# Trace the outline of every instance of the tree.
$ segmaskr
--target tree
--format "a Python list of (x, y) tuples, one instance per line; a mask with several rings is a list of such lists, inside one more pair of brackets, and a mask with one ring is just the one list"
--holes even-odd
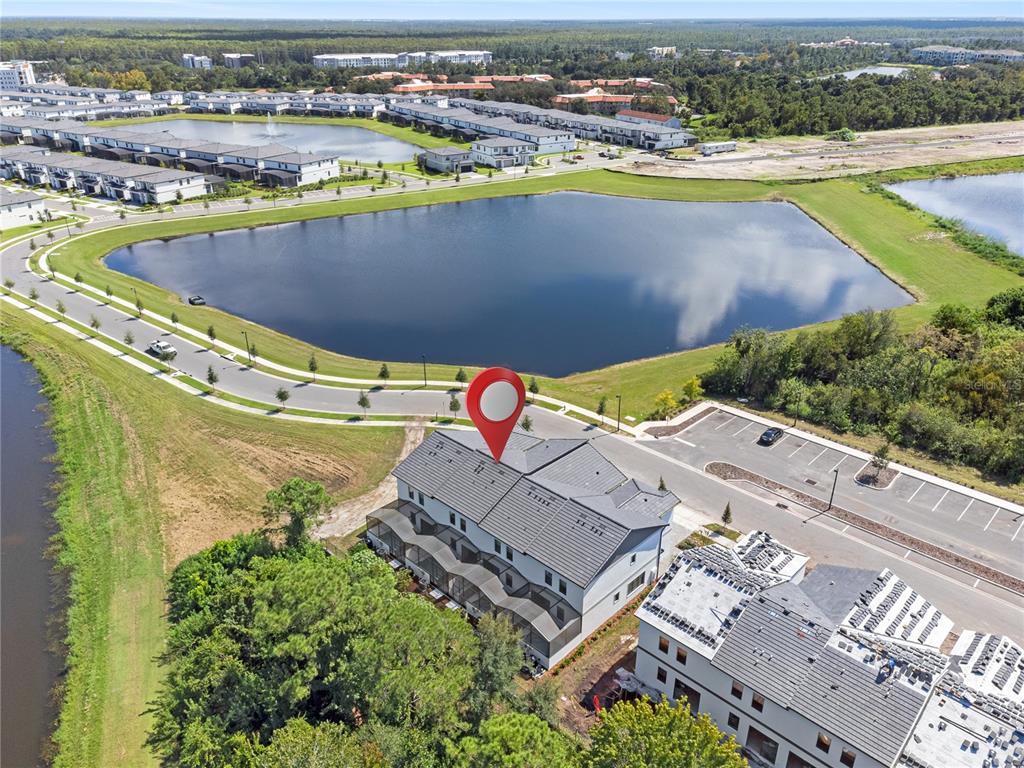
[(257, 357), (257, 348), (254, 342), (249, 347), (249, 354), (254, 361)]
[(458, 398), (455, 394), (452, 394), (450, 398), (449, 404), (448, 408), (452, 415), (453, 421), (456, 417), (461, 408), (461, 404)]
[(464, 385), (468, 380), (468, 376), (464, 368), (460, 367), (455, 375), (455, 381), (461, 385)]
[(81, 284), (83, 279), (81, 272), (77, 270), (74, 276), (74, 280), (77, 284)]
[(210, 349), (213, 350), (217, 336), (216, 331), (212, 324), (208, 326), (207, 333), (208, 338), (210, 342)]
[(101, 322), (96, 315), (92, 314), (90, 317), (90, 327), (95, 331), (99, 331), (101, 326)]
[(478, 623), (477, 632), (479, 643), (479, 651), (470, 698), (470, 716), (473, 723), (478, 724), (512, 702), (515, 694), (514, 678), (523, 663), (520, 632), (505, 615), (485, 614)]
[(66, 313), (66, 308), (64, 304), (60, 299), (56, 303), (56, 309), (59, 314), (63, 317)]
[(5, 289), (9, 294), (13, 289), (15, 284), (14, 280), (9, 278), (5, 278), (3, 283)]
[(875, 471), (874, 476), (876, 480), (881, 472), (889, 466), (890, 442), (886, 439), (872, 455), (871, 461), (871, 465)]
[(1009, 325), (1024, 331), (1024, 287), (1019, 286), (1004, 291), (991, 297), (986, 303), (985, 314), (986, 318), (992, 322)]
[(36, 241), (32, 238), (29, 243), (29, 249), (33, 251), (37, 248), (37, 246)]
[(666, 491), (668, 490), (664, 479), (663, 476), (659, 477), (659, 481), (658, 490), (661, 491)]
[(731, 511), (731, 505), (728, 501), (721, 518), (722, 522), (725, 526), (729, 526), (732, 522), (733, 519)]
[(680, 401), (688, 403), (699, 399), (704, 395), (704, 390), (702, 386), (701, 379), (697, 376), (693, 376), (683, 383), (680, 397)]
[(540, 388), (538, 383), (535, 377), (531, 377), (528, 387), (528, 391), (530, 392), (531, 396), (531, 403), (535, 400), (536, 395), (540, 393)]
[(270, 744), (265, 747), (256, 749), (251, 761), (251, 768), (386, 768), (382, 755), (369, 744), (364, 747), (341, 723), (321, 722), (314, 725), (302, 717), (296, 717), (274, 732)]
[(316, 381), (316, 374), (319, 368), (315, 353), (316, 352), (311, 353), (311, 354), (307, 364), (308, 369), (312, 375), (312, 379), (314, 384)]
[(279, 529), (284, 532), (286, 547), (297, 547), (308, 541), (307, 531), (310, 527), (315, 526), (330, 507), (331, 498), (320, 483), (296, 477), (285, 482), (282, 486), (267, 493), (263, 512), (266, 523), (273, 526), (279, 523), (283, 517), (288, 521)]
[(252, 205), (253, 201), (250, 197), (246, 196), (243, 201), (247, 208), (247, 210), (250, 210)]
[(596, 408), (596, 414), (600, 417), (602, 426), (605, 422), (605, 416), (607, 409), (607, 396), (602, 395), (600, 399)]
[(126, 212), (123, 208), (119, 210), (119, 218), (122, 220), (126, 219)]
[(212, 364), (208, 366), (206, 378), (207, 382), (213, 391), (217, 390), (216, 389), (216, 385), (219, 381), (219, 377)]
[(111, 287), (108, 283), (105, 288), (105, 293), (107, 300), (108, 305), (113, 297), (113, 292)]
[(37, 301), (39, 295), (37, 289), (34, 287), (32, 287), (29, 292), (29, 296), (30, 300), (34, 302)]
[(179, 318), (176, 312), (172, 311), (170, 317), (170, 321), (175, 329), (177, 329), (177, 325), (179, 321)]
[(522, 419), (520, 423), (521, 428), (527, 432), (531, 432), (533, 428), (533, 424), (532, 419), (528, 414), (525, 414)]
[(383, 381), (385, 388), (391, 376), (390, 371), (386, 362), (381, 364), (378, 374), (378, 378), (379, 378)]
[(131, 330), (127, 330), (123, 338), (123, 343), (127, 346), (131, 347), (134, 343), (135, 339), (133, 334)]
[(141, 318), (144, 312), (145, 308), (141, 298), (136, 298), (135, 306), (136, 308), (138, 317)]
[(664, 701), (653, 704), (647, 699), (621, 702), (599, 713), (598, 723), (591, 730), (592, 743), (584, 762), (586, 768), (675, 768), (679, 766), (698, 766), (702, 768), (746, 768), (746, 762), (741, 756), (733, 736), (725, 737), (706, 714), (692, 715), (687, 704), (679, 701), (673, 706)]
[(284, 411), (286, 402), (290, 397), (290, 391), (284, 387), (280, 387), (275, 391), (275, 396), (280, 404), (279, 410)]
[(521, 695), (518, 702), (521, 709), (538, 717), (553, 727), (559, 726), (559, 715), (558, 704), (561, 694), (557, 684), (551, 677), (546, 677), (537, 681), (525, 691)]
[(357, 401), (357, 405), (363, 410), (364, 416), (364, 420), (366, 416), (367, 409), (371, 407), (371, 403), (369, 398), (366, 392), (361, 390), (359, 397)]
[(494, 716), (480, 724), (479, 735), (463, 737), (455, 751), (454, 768), (577, 768), (580, 764), (578, 746), (571, 739), (534, 715), (510, 712)]
[(665, 389), (658, 394), (655, 399), (655, 409), (653, 414), (656, 418), (663, 419), (668, 418), (678, 407), (678, 403), (673, 393), (670, 389)]

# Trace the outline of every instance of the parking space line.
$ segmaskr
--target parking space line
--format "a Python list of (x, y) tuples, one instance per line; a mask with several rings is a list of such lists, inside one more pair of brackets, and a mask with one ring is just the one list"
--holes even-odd
[(1001, 510), (997, 507), (994, 512), (992, 516), (988, 522), (983, 529), (983, 531), (987, 531), (991, 524), (995, 519), (998, 514)]
[(732, 435), (734, 437), (738, 436), (740, 434), (748, 428), (753, 425), (753, 422), (748, 422), (746, 425)]
[(825, 453), (828, 449), (827, 447), (822, 449), (822, 450), (819, 454), (815, 456), (816, 457), (809, 462), (808, 461), (808, 465), (812, 464)]
[(791, 458), (793, 456), (800, 450), (808, 444), (806, 441), (805, 441), (790, 454), (789, 454), (787, 458)]
[(690, 447), (696, 447), (696, 444), (693, 443), (681, 438), (677, 437), (674, 438), (674, 439)]
[(957, 518), (958, 523), (963, 517), (972, 505), (974, 500), (972, 497), (964, 509)]
[(907, 502), (908, 503), (912, 502), (912, 501), (919, 491), (924, 487), (926, 483), (925, 482), (921, 482), (919, 486), (909, 498)]
[(1022, 528), (1024, 528), (1024, 521), (1023, 519), (1011, 539), (1011, 542), (1015, 541)]
[(830, 471), (834, 471), (837, 470), (840, 465), (844, 462), (847, 457), (845, 454), (840, 460)]
[(719, 430), (736, 419), (736, 416), (734, 415), (717, 427), (716, 426), (715, 431)]
[(937, 508), (946, 497), (950, 490), (946, 490), (940, 498), (931, 509), (932, 512), (936, 511)]

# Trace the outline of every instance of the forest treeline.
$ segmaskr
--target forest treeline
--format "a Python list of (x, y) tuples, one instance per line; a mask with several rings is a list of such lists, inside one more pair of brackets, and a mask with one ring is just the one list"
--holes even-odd
[(708, 392), (754, 399), (772, 409), (822, 425), (840, 433), (877, 434), (881, 440), (917, 450), (941, 461), (969, 465), (995, 478), (1014, 483), (1024, 479), (1024, 286), (994, 295), (981, 310), (958, 304), (941, 305), (927, 324), (908, 334), (898, 333), (891, 313), (867, 310), (845, 317), (833, 328), (789, 334), (747, 328), (734, 333), (725, 350), (701, 381)]
[(163, 662), (168, 673), (155, 705), (150, 745), (166, 766), (188, 768), (278, 768), (289, 765), (316, 768), (597, 768), (691, 763), (717, 768), (744, 768), (735, 740), (723, 737), (706, 715), (692, 716), (684, 705), (620, 703), (602, 715), (587, 746), (557, 726), (557, 692), (550, 680), (522, 688), (514, 679), (524, 662), (518, 632), (506, 619), (487, 615), (474, 626), (460, 613), (438, 607), (412, 592), (409, 572), (397, 572), (362, 544), (343, 557), (330, 556), (305, 533), (331, 502), (320, 484), (295, 478), (268, 494), (267, 520), (283, 526), (226, 540), (183, 561), (173, 572), (168, 587), (170, 630)]

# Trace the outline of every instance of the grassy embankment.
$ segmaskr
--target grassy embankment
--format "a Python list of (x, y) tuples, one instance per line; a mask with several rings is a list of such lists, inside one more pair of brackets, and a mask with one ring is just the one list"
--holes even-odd
[(165, 630), (163, 602), (166, 574), (182, 557), (232, 533), (260, 525), (259, 512), (265, 491), (295, 474), (323, 481), (339, 499), (357, 495), (376, 485), (392, 466), (402, 442), (401, 429), (355, 429), (268, 420), (223, 409), (169, 387), (49, 325), (5, 304), (0, 309), (0, 339), (29, 357), (41, 375), (50, 404), (62, 480), (55, 515), (59, 525), (55, 556), (67, 591), (65, 624), (68, 659), (62, 690), (55, 766), (146, 766), (156, 763), (143, 745), (150, 718), (145, 712), (161, 681), (155, 657), (161, 651)]
[[(221, 339), (240, 339), (243, 327), (256, 342), (261, 356), (303, 370), (311, 349), (308, 345), (213, 309), (183, 306), (176, 294), (106, 269), (99, 260), (113, 249), (139, 240), (305, 219), (511, 195), (569, 190), (670, 200), (719, 201), (786, 200), (798, 206), (914, 295), (916, 303), (894, 310), (901, 327), (909, 329), (925, 321), (940, 303), (957, 301), (979, 306), (992, 294), (1021, 283), (1021, 278), (976, 256), (937, 232), (932, 217), (903, 207), (867, 189), (863, 180), (849, 178), (794, 184), (747, 181), (684, 180), (644, 177), (596, 170), (563, 175), (356, 200), (311, 204), (293, 208), (208, 216), (185, 221), (153, 223), (118, 228), (85, 237), (63, 248), (53, 262), (65, 274), (83, 273), (86, 283), (102, 288), (108, 283), (120, 297), (131, 297), (135, 287), (147, 308), (166, 315), (175, 310), (183, 323), (202, 332), (213, 323)], [(627, 363), (557, 379), (539, 378), (541, 391), (593, 409), (601, 395), (623, 394), (623, 414), (640, 420), (650, 408), (656, 393), (708, 368), (721, 346), (713, 346)], [(321, 374), (374, 378), (380, 363), (318, 351)], [(414, 363), (389, 363), (393, 378), (419, 378), (422, 369)], [(429, 365), (428, 376), (438, 379), (452, 379), (456, 366)]]
[[(286, 123), (343, 126), (363, 128), (425, 148), (431, 148), (451, 146), (468, 147), (467, 143), (455, 142), (445, 138), (433, 136), (429, 133), (416, 131), (410, 127), (404, 127), (369, 118), (314, 117), (294, 116), (273, 116), (270, 121), (274, 123)], [(183, 112), (171, 115), (131, 119), (117, 119), (100, 121), (90, 124), (100, 127), (120, 127), (137, 124), (183, 119), (218, 122), (250, 122), (266, 124), (267, 116), (237, 114), (233, 115), (192, 113)], [(364, 162), (375, 162), (377, 158), (359, 158)]]

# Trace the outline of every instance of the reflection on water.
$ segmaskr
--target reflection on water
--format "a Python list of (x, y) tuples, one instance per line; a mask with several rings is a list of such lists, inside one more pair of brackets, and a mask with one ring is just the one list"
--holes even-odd
[(418, 148), (411, 144), (361, 127), (337, 125), (274, 122), (268, 119), (265, 123), (253, 122), (232, 122), (176, 119), (164, 121), (147, 127), (165, 130), (179, 138), (221, 142), (231, 144), (279, 143), (301, 151), (319, 151), (332, 152), (347, 160), (359, 160), (367, 163), (411, 161)]
[(1024, 172), (1001, 174), (911, 181), (890, 185), (890, 189), (915, 205), (935, 215), (962, 220), (971, 229), (1006, 244), (1008, 249), (1024, 257)]
[(781, 329), (832, 318), (866, 307), (883, 308), (909, 303), (911, 297), (796, 208), (782, 203), (689, 203), (628, 199), (576, 193), (559, 193), (448, 204), (139, 244), (111, 254), (108, 265), (184, 294), (200, 293), (217, 306), (325, 348), (372, 359), (440, 361), (469, 364), (503, 364), (525, 371), (559, 375), (718, 341), (743, 324)]
[(46, 627), (50, 604), (49, 562), (44, 557), (49, 534), (50, 511), (45, 501), (54, 478), (53, 468), (45, 459), (55, 450), (45, 427), (45, 415), (38, 409), (43, 402), (32, 366), (7, 347), (0, 347), (0, 533), (0, 706), (0, 765), (21, 768), (43, 764), (40, 751), (49, 732), (53, 715), (49, 695), (59, 673), (59, 662), (48, 650)]

